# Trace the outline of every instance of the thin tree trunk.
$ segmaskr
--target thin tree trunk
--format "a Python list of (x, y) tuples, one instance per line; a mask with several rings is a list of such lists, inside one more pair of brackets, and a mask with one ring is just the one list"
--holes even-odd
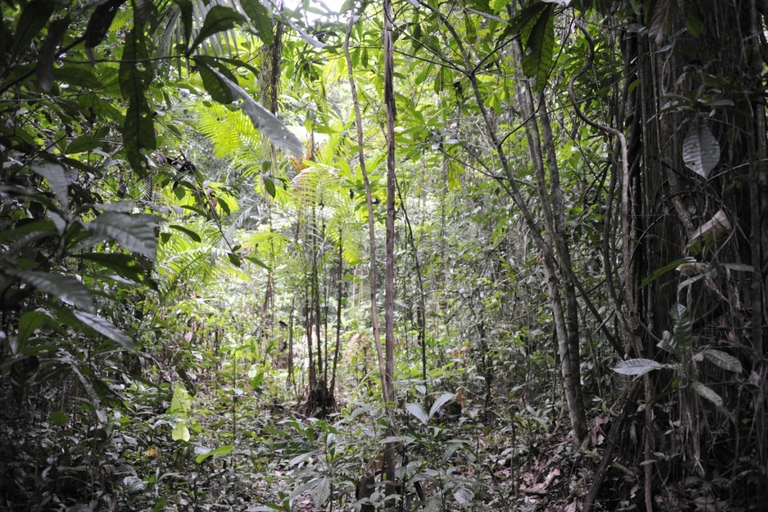
[(426, 386), (427, 382), (426, 343), (425, 304), (425, 297), (420, 264), (412, 229), (409, 219), (405, 202), (402, 196), (398, 182), (396, 183), (398, 196), (401, 204), (401, 208), (407, 231), (407, 240), (411, 247), (418, 287), (417, 331), (421, 353), (422, 373), (422, 377)]
[(364, 138), (362, 121), (357, 90), (349, 48), (349, 41), (355, 17), (350, 17), (346, 34), (344, 49), (348, 72), (352, 100), (354, 105), (358, 142), (360, 166), (365, 188), (368, 213), (368, 222), (370, 242), (370, 268), (369, 275), (370, 281), (371, 309), (372, 325), (383, 392), (385, 401), (389, 402), (391, 398), (388, 393), (388, 389), (385, 383), (386, 371), (380, 337), (377, 302), (376, 255), (376, 245), (373, 208), (371, 189), (365, 162), (364, 147)]
[(342, 292), (343, 270), (343, 234), (341, 228), (339, 231), (339, 254), (338, 252), (339, 261), (337, 291), (337, 313), (336, 336), (336, 345), (334, 355), (332, 376), (329, 391), (332, 396), (335, 390), (336, 373), (340, 347), (341, 320), (342, 316)]
[[(394, 376), (394, 252), (395, 230), (395, 185), (396, 181), (395, 166), (395, 137), (394, 126), (396, 115), (396, 107), (393, 81), (394, 61), (393, 19), (391, 0), (383, 0), (384, 30), (383, 38), (384, 54), (384, 99), (386, 112), (387, 142), (387, 196), (386, 229), (385, 319), (386, 363), (384, 384), (386, 388), (385, 396), (389, 396), (388, 403), (395, 400), (393, 384)], [(385, 493), (389, 495), (395, 493), (395, 444), (391, 442), (384, 447), (384, 470), (387, 482)], [(390, 415), (389, 435), (395, 435), (394, 418)]]

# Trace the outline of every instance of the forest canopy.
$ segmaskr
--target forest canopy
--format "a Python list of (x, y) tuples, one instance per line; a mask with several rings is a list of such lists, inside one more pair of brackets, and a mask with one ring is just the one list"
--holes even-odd
[(761, 0), (446, 0), (285, 4), (276, 0), (5, 0), (0, 13), (0, 510), (704, 510), (765, 510), (768, 496), (768, 360), (767, 356), (768, 186), (765, 88), (768, 4)]

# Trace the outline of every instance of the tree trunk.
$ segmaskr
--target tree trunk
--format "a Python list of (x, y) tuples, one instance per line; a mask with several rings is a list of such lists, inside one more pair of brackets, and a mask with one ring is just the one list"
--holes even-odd
[[(642, 5), (647, 11), (634, 22), (648, 22), (648, 33), (628, 35), (623, 49), (629, 83), (639, 78), (639, 84), (628, 97), (629, 160), (631, 169), (631, 239), (639, 241), (631, 248), (630, 277), (625, 284), (638, 311), (633, 335), (638, 338), (637, 357), (674, 361), (678, 357), (683, 367), (675, 376), (712, 387), (723, 401), (721, 407), (714, 407), (700, 395), (682, 388), (678, 401), (663, 422), (681, 421), (681, 456), (700, 476), (706, 473), (707, 460), (713, 460), (715, 446), (726, 447), (738, 456), (755, 457), (750, 463), (765, 468), (768, 463), (765, 345), (765, 290), (764, 273), (768, 243), (768, 177), (766, 166), (765, 108), (762, 53), (765, 49), (764, 23), (754, 0), (717, 1), (709, 0), (681, 4), (662, 0)], [(673, 330), (670, 309), (677, 303), (685, 305), (693, 320), (692, 346), (681, 356), (670, 355), (656, 348), (664, 330)], [(748, 407), (744, 407), (732, 373), (709, 367), (692, 355), (714, 348), (738, 358), (745, 368), (740, 379), (751, 379), (759, 389)], [(703, 130), (711, 132), (720, 150), (718, 165), (706, 173), (685, 162), (692, 153), (691, 137)], [(646, 398), (665, 390), (670, 384), (670, 374), (652, 373)], [(696, 263), (678, 266), (679, 273), (664, 274), (643, 287), (642, 282), (664, 267), (684, 258)], [(700, 237), (700, 229), (721, 214), (728, 220), (718, 225), (718, 237)], [(666, 412), (648, 407), (646, 433), (649, 437), (660, 420), (653, 415)], [(746, 491), (747, 483), (734, 476), (731, 493)], [(714, 150), (715, 143), (697, 136), (703, 150)], [(729, 471), (735, 476), (747, 467), (735, 461)], [(732, 411), (733, 423), (722, 411)], [(646, 443), (663, 443), (658, 436)], [(649, 481), (645, 493), (650, 501)]]
[[(383, 381), (385, 389), (384, 395), (390, 403), (395, 401), (393, 382), (394, 378), (394, 281), (395, 201), (396, 190), (395, 159), (395, 137), (394, 126), (396, 115), (396, 107), (393, 80), (394, 62), (394, 50), (392, 12), (392, 0), (384, 0), (384, 32), (383, 36), (384, 54), (384, 99), (386, 111), (387, 155), (387, 200), (386, 223), (386, 257), (385, 292), (385, 344), (386, 352), (385, 373)], [(385, 491), (387, 495), (395, 493), (395, 444), (391, 442), (384, 447), (384, 470), (386, 478), (386, 486)], [(391, 414), (388, 436), (395, 435), (394, 418)]]

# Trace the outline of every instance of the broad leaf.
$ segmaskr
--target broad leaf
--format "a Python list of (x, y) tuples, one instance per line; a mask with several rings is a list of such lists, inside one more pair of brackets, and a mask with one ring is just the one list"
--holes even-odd
[(656, 346), (668, 352), (679, 356), (679, 350), (676, 341), (670, 332), (665, 330), (662, 335), (662, 339)]
[(186, 420), (191, 409), (191, 398), (185, 387), (182, 384), (178, 384), (175, 389), (170, 408), (167, 410), (167, 414), (177, 416)]
[(187, 55), (190, 56), (204, 40), (214, 34), (231, 29), (246, 21), (243, 16), (230, 8), (220, 5), (214, 5), (207, 14), (204, 21), (203, 26), (192, 44), (187, 51)]
[(201, 243), (202, 241), (201, 237), (194, 231), (185, 227), (178, 225), (170, 225), (167, 227), (181, 232), (188, 236), (189, 238), (198, 243)]
[(465, 487), (458, 487), (454, 492), (454, 496), (457, 502), (463, 507), (467, 506), (473, 501), (474, 497), (474, 493), (469, 489)]
[(84, 260), (93, 262), (106, 268), (117, 272), (120, 276), (138, 283), (143, 281), (144, 277), (144, 270), (133, 255), (121, 253), (97, 253), (93, 252), (76, 256), (76, 257)]
[(406, 409), (423, 424), (428, 425), (429, 417), (421, 405), (417, 403), (406, 403)]
[(54, 2), (50, 0), (34, 0), (25, 6), (18, 19), (14, 40), (14, 45), (12, 53), (15, 57), (20, 50), (28, 48), (29, 44), (32, 40), (43, 28), (47, 23), (54, 10)]
[(664, 367), (663, 365), (655, 361), (641, 358), (631, 359), (622, 362), (612, 370), (620, 374), (641, 376), (652, 371), (660, 369)]
[(89, 223), (85, 223), (85, 228), (95, 236), (104, 239), (110, 239), (114, 240), (127, 250), (143, 255), (153, 260), (155, 259), (157, 241), (155, 237), (154, 228), (163, 218), (153, 215), (130, 215), (113, 212), (105, 212)]
[(690, 314), (684, 306), (680, 304), (676, 304), (669, 313), (672, 320), (675, 339), (678, 345), (684, 347), (690, 347), (692, 342), (692, 322), (690, 316)]
[(25, 283), (39, 290), (57, 297), (63, 301), (81, 309), (91, 312), (93, 309), (93, 302), (89, 291), (86, 286), (75, 278), (62, 275), (35, 271), (6, 268), (4, 272), (19, 278)]
[(432, 418), (437, 411), (444, 405), (451, 400), (455, 398), (456, 395), (453, 393), (448, 393), (446, 392), (441, 395), (433, 404), (429, 412), (429, 418)]
[(200, 463), (210, 457), (217, 455), (226, 455), (230, 453), (234, 447), (234, 444), (225, 445), (213, 450), (209, 451), (196, 457), (196, 462)]
[(64, 169), (61, 165), (52, 163), (48, 163), (40, 165), (32, 165), (31, 168), (34, 172), (47, 180), (52, 191), (61, 205), (63, 210), (68, 210), (68, 194), (69, 182)]
[(75, 317), (87, 326), (111, 340), (117, 342), (127, 350), (132, 352), (136, 351), (133, 341), (121, 330), (115, 326), (109, 321), (96, 315), (80, 311), (73, 311)]
[(119, 70), (119, 78), (121, 93), (129, 102), (125, 117), (122, 134), (127, 158), (133, 170), (143, 177), (145, 173), (141, 150), (151, 150), (156, 148), (156, 141), (153, 116), (144, 92), (152, 81), (154, 75), (152, 66), (147, 62), (149, 55), (146, 38), (142, 28), (138, 27), (127, 34)]
[(102, 141), (96, 137), (85, 135), (73, 140), (67, 147), (65, 152), (67, 155), (90, 151), (102, 146)]
[(106, 36), (114, 18), (120, 7), (127, 0), (107, 0), (97, 6), (92, 15), (87, 26), (85, 36), (85, 44), (87, 49), (93, 48), (100, 44)]
[(708, 400), (720, 408), (723, 404), (722, 399), (716, 392), (699, 381), (692, 382), (692, 387), (697, 394)]
[(686, 165), (692, 170), (701, 176), (706, 179), (709, 175), (710, 171), (718, 164), (720, 157), (720, 147), (717, 141), (705, 122), (700, 115), (696, 115), (692, 122), (683, 144), (683, 159)]
[(526, 41), (525, 48), (527, 53), (523, 58), (522, 68), (526, 76), (536, 78), (535, 89), (540, 90), (545, 87), (552, 63), (554, 43), (554, 5), (547, 5), (539, 17), (532, 29)]
[[(256, 128), (276, 146), (291, 153), (297, 158), (301, 158), (303, 154), (303, 145), (294, 134), (283, 125), (274, 114), (255, 101), (237, 84), (202, 60), (196, 59), (196, 63), (201, 67), (207, 68), (218, 80), (218, 86), (228, 90), (233, 100), (240, 100), (239, 106), (249, 117)], [(220, 91), (215, 94), (220, 96)]]
[(172, 432), (172, 439), (175, 441), (180, 441), (189, 442), (190, 438), (191, 438), (190, 433), (185, 421), (177, 418), (174, 428)]
[(737, 358), (727, 353), (714, 349), (707, 349), (703, 351), (703, 355), (711, 362), (722, 369), (736, 373), (741, 373), (742, 369), (742, 364)]
[(67, 357), (59, 360), (70, 365), (70, 366), (82, 385), (88, 396), (92, 407), (98, 419), (102, 423), (106, 423), (108, 419), (107, 415), (102, 406), (100, 397), (94, 388), (90, 380), (82, 372), (79, 366), (80, 362), (75, 360), (70, 357)]
[(35, 330), (44, 325), (53, 323), (53, 320), (47, 312), (39, 310), (25, 312), (19, 320), (17, 339), (17, 345), (19, 350), (23, 350), (27, 340), (31, 337)]
[(661, 277), (666, 273), (672, 270), (676, 269), (681, 265), (688, 263), (694, 260), (691, 258), (683, 258), (685, 259), (676, 260), (655, 271), (641, 282), (640, 287), (641, 289), (645, 287), (655, 281)]
[(272, 21), (268, 11), (258, 0), (240, 0), (240, 4), (250, 20), (252, 24), (257, 31), (259, 38), (266, 44), (272, 44), (274, 38)]
[(54, 62), (58, 54), (58, 48), (71, 21), (71, 17), (67, 16), (65, 18), (59, 19), (52, 22), (49, 27), (47, 36), (40, 50), (37, 66), (37, 78), (39, 86), (44, 92), (48, 93), (52, 91), (54, 82)]

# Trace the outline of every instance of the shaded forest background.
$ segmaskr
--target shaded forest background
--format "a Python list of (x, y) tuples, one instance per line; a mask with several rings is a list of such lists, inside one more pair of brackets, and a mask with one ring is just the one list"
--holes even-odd
[(766, 274), (768, 270), (768, 184), (765, 91), (767, 3), (762, 0), (544, 1), (347, 1), (338, 13), (323, 4), (220, 0), (7, 1), (0, 4), (0, 477), (1, 510), (734, 510), (766, 510), (768, 500), (768, 360), (766, 356)]

